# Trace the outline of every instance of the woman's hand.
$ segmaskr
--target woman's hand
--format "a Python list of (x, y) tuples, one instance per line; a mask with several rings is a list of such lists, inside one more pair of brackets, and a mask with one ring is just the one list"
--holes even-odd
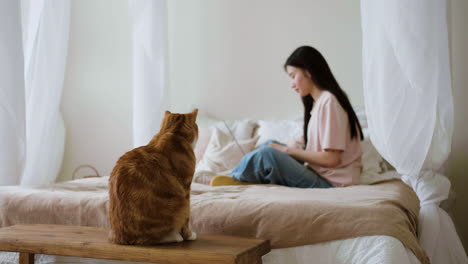
[(289, 148), (287, 146), (275, 143), (270, 143), (269, 146), (274, 148), (284, 153), (289, 154), (288, 152)]
[(305, 149), (305, 145), (304, 138), (305, 137), (301, 136), (297, 138), (296, 139), (292, 138), (287, 141), (286, 144), (289, 148)]

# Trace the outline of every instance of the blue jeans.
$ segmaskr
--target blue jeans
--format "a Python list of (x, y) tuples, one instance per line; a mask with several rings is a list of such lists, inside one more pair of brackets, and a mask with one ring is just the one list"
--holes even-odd
[(245, 155), (237, 166), (231, 171), (231, 176), (239, 181), (248, 182), (283, 185), (291, 187), (306, 188), (329, 188), (333, 186), (324, 179), (317, 173), (296, 160), (289, 155), (269, 146), (271, 142), (282, 144), (274, 140), (269, 140), (259, 148)]

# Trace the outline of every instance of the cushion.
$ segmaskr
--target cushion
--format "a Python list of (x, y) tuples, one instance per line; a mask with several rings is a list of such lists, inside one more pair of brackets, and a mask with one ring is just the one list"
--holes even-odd
[(256, 126), (256, 123), (251, 120), (245, 119), (243, 120), (231, 120), (219, 121), (213, 124), (213, 126), (226, 134), (230, 135), (231, 131), (233, 133), (237, 140), (240, 140), (251, 139), (253, 135), (254, 130)]
[(206, 127), (200, 127), (199, 125), (199, 130), (198, 139), (194, 149), (194, 151), (196, 158), (196, 160), (197, 164), (202, 158), (205, 152), (209, 142), (212, 134), (211, 129), (210, 129)]
[(362, 172), (360, 178), (360, 184), (370, 184), (374, 182), (378, 176), (378, 174), (382, 172), (380, 165), (383, 159), (379, 153), (375, 148), (371, 142), (369, 138), (365, 138), (361, 143), (362, 157)]
[[(229, 135), (232, 132), (237, 139), (240, 140), (248, 139), (252, 138), (253, 133), (256, 126), (256, 123), (251, 120), (228, 120), (224, 121), (211, 118), (204, 115), (200, 115), (197, 120), (197, 122), (199, 129), (199, 134), (197, 143), (194, 149), (195, 154), (197, 162), (200, 162), (206, 150), (212, 134), (212, 129), (216, 128), (220, 130)], [(228, 131), (227, 125), (231, 131)]]
[(364, 139), (361, 143), (362, 157), (362, 166), (363, 164), (362, 172), (360, 178), (360, 183), (364, 185), (376, 183), (381, 181), (386, 180), (393, 178), (400, 178), (400, 175), (387, 163), (374, 146), (371, 141), (369, 135), (367, 128), (363, 128)]
[(270, 139), (276, 140), (282, 143), (287, 143), (292, 140), (294, 140), (303, 136), (303, 121), (299, 119), (294, 120), (269, 120), (271, 121), (263, 120), (259, 120), (258, 123), (257, 135), (259, 136), (256, 147), (260, 146)]
[(235, 142), (230, 134), (224, 132), (216, 127), (212, 128), (212, 134), (209, 142), (203, 157), (197, 165), (194, 177), (194, 181), (200, 183), (207, 183), (214, 175), (228, 175), (233, 168), (239, 163), (244, 154), (253, 150), (258, 139), (258, 137), (254, 138), (238, 140), (239, 145)]
[(207, 116), (203, 114), (199, 114), (197, 121), (199, 128), (206, 128), (210, 129), (215, 127), (227, 134), (231, 134), (226, 126), (226, 124), (238, 140), (253, 138), (252, 137), (256, 125), (254, 121), (248, 119), (238, 120), (224, 120), (212, 118)]

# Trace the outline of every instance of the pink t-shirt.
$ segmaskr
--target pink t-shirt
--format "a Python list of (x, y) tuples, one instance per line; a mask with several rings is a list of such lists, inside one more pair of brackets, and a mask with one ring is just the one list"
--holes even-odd
[(308, 125), (308, 140), (306, 150), (317, 152), (322, 152), (328, 149), (342, 150), (341, 159), (339, 165), (334, 168), (328, 168), (313, 164), (306, 164), (311, 168), (317, 172), (330, 183), (336, 187), (340, 187), (358, 184), (362, 168), (361, 159), (361, 155), (360, 138), (355, 138), (351, 141), (351, 135), (349, 127), (349, 123), (347, 113), (342, 107), (339, 102), (333, 94), (327, 91), (323, 91), (315, 103), (311, 112), (311, 118)]

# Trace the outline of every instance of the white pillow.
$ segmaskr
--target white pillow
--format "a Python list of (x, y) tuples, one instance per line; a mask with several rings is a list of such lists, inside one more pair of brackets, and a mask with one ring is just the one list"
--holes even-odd
[(289, 142), (290, 140), (299, 138), (299, 137), (303, 136), (303, 121), (298, 119), (294, 120), (271, 120), (273, 121), (259, 120), (258, 122), (259, 126), (257, 131), (257, 135), (259, 136), (256, 147), (260, 146), (270, 139), (276, 140), (280, 142), (285, 144)]
[(196, 158), (196, 162), (198, 163), (202, 158), (205, 152), (211, 137), (212, 131), (209, 129), (205, 127), (199, 126), (198, 140), (194, 149), (194, 151)]
[(386, 162), (380, 154), (376, 149), (372, 143), (369, 137), (367, 128), (363, 128), (364, 139), (361, 143), (362, 157), (362, 172), (360, 178), (360, 184), (366, 185), (375, 183), (377, 182), (394, 178), (400, 178), (400, 175), (386, 165)]
[(231, 135), (229, 131), (230, 130), (238, 140), (240, 140), (251, 139), (253, 135), (254, 129), (256, 125), (252, 120), (244, 119), (246, 120), (226, 120), (225, 123), (223, 121), (219, 121), (213, 125), (213, 127), (218, 129), (226, 134), (230, 136)]
[(227, 125), (231, 131), (238, 140), (248, 139), (252, 138), (253, 133), (256, 126), (256, 124), (254, 121), (246, 119), (242, 120), (221, 120), (215, 119), (202, 115), (197, 118), (197, 123), (199, 127), (211, 129), (215, 127), (227, 134), (231, 134), (226, 126)]
[(360, 178), (360, 184), (370, 184), (374, 182), (378, 178), (378, 174), (382, 172), (380, 165), (383, 159), (379, 153), (375, 148), (371, 142), (369, 138), (365, 138), (361, 143), (362, 157), (362, 172)]
[[(222, 175), (227, 175), (240, 161), (245, 154), (251, 151), (255, 148), (255, 144), (259, 137), (242, 140), (238, 140), (239, 145), (232, 139), (231, 135), (226, 133), (215, 127), (212, 131), (212, 135), (202, 159), (197, 165), (194, 177), (195, 182), (205, 183), (208, 181), (207, 176)], [(200, 180), (201, 175), (203, 179)]]
[(221, 120), (211, 118), (203, 114), (199, 114), (197, 119), (197, 123), (199, 128), (199, 135), (197, 143), (194, 150), (196, 157), (197, 163), (201, 161), (207, 148), (209, 142), (211, 138), (213, 128), (217, 128), (222, 131), (226, 134), (231, 135), (226, 125), (228, 126), (231, 131), (238, 140), (248, 139), (252, 138), (253, 133), (256, 126), (255, 122), (251, 120), (227, 120), (224, 122)]

